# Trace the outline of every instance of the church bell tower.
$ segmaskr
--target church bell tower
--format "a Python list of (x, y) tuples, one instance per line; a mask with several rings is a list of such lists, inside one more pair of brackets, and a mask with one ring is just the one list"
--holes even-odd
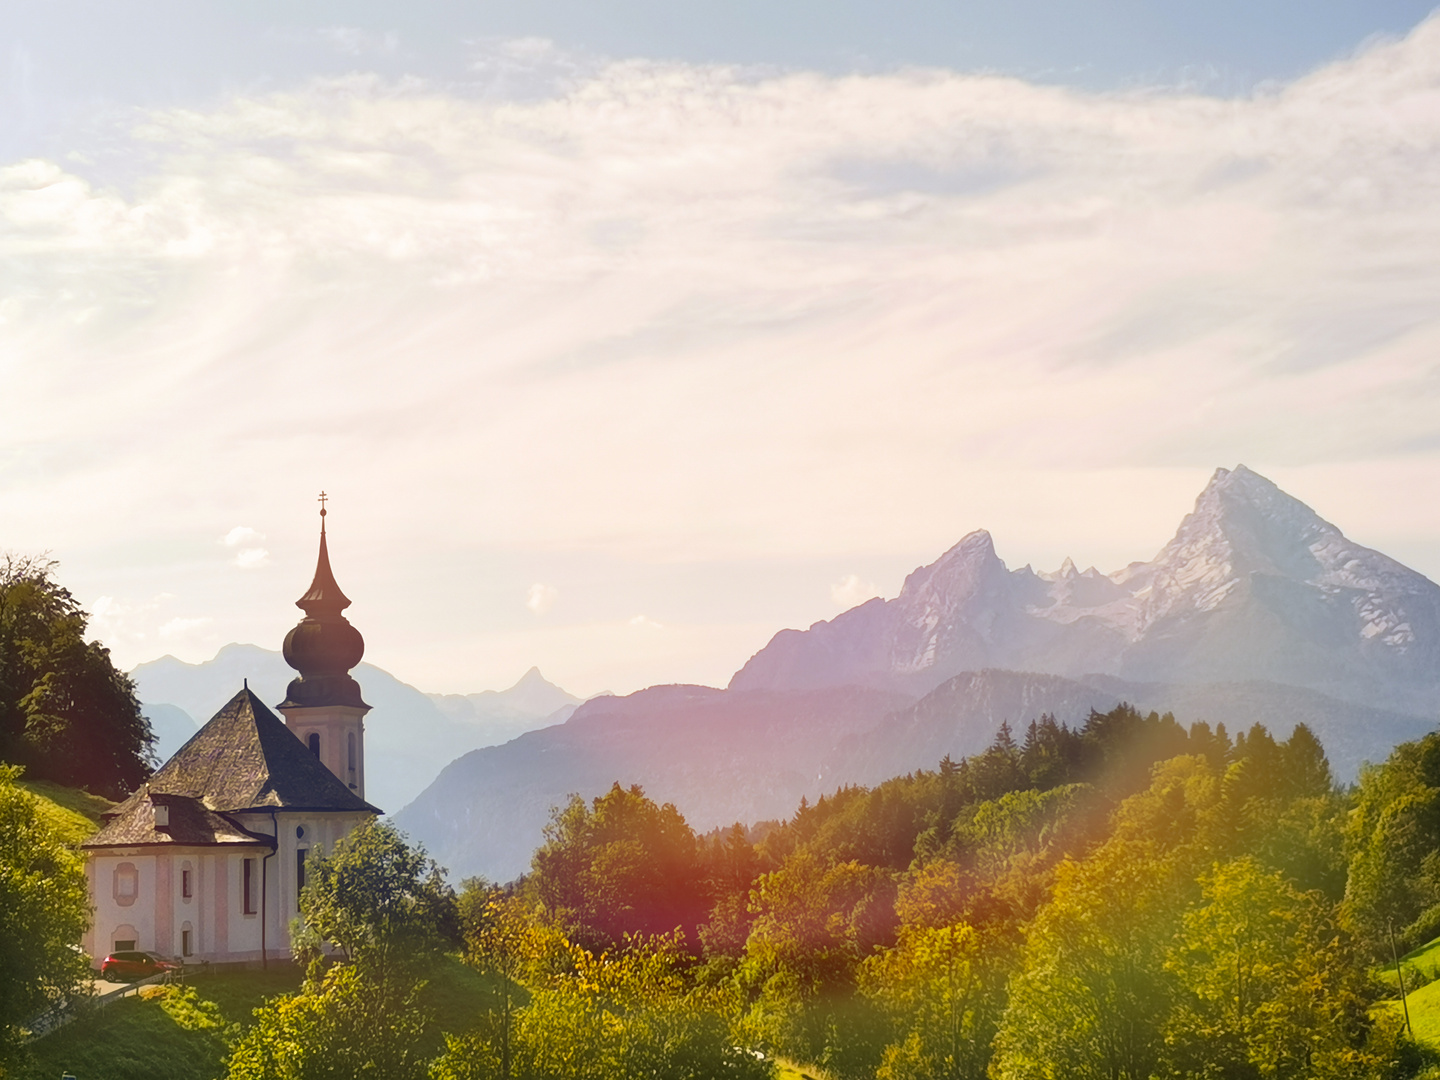
[(364, 717), (371, 707), (362, 700), (360, 687), (348, 672), (363, 659), (364, 639), (341, 613), (352, 604), (336, 583), (329, 562), (325, 524), (327, 495), (321, 492), (321, 528), (317, 569), (308, 591), (295, 603), (306, 615), (287, 635), (282, 646), (285, 661), (300, 674), (289, 683), (285, 700), (278, 707), (289, 729), (343, 782), (363, 800), (365, 792)]

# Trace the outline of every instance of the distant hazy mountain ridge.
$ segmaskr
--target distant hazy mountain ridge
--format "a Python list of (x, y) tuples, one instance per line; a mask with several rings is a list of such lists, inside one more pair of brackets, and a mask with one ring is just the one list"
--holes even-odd
[(1173, 538), (1151, 562), (1138, 562), (1109, 575), (1064, 564), (1055, 574), (1005, 568), (985, 531), (973, 532), (934, 563), (912, 573), (895, 600), (873, 600), (806, 631), (782, 630), (730, 680), (733, 689), (821, 687), (857, 682), (924, 693), (961, 671), (1000, 668), (1073, 676), (1100, 673), (1149, 682), (1264, 680), (1317, 689), (1344, 699), (1408, 711), (1433, 712), (1440, 697), (1440, 587), (1382, 554), (1347, 540), (1339, 530), (1244, 466), (1218, 470)]
[[(387, 811), (396, 811), (416, 797), (448, 762), (476, 748), (506, 742), (521, 732), (565, 720), (579, 700), (545, 680), (534, 667), (511, 689), (470, 695), (427, 695), (372, 664), (362, 663), (353, 671), (364, 698), (373, 708), (366, 718), (367, 799)], [(159, 737), (157, 751), (163, 762), (223, 706), (246, 679), (263, 701), (278, 703), (284, 699), (286, 686), (295, 674), (278, 651), (234, 643), (224, 646), (212, 660), (192, 665), (169, 656), (140, 665), (132, 672), (143, 706)], [(453, 697), (465, 703), (460, 709), (449, 703)]]

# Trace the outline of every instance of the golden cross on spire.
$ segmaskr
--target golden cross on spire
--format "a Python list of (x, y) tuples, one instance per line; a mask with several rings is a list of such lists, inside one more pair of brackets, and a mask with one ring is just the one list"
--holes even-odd
[(323, 489), (317, 498), (321, 505), (320, 514), (322, 518), (322, 528), (323, 526), (323, 519), (327, 513), (325, 506), (325, 504), (329, 497)]

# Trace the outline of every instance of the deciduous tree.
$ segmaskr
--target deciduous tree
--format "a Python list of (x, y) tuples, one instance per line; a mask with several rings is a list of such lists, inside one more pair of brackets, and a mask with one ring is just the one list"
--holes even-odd
[(151, 771), (152, 732), (140, 709), (132, 681), (113, 666), (107, 648), (85, 638), (88, 617), (68, 590), (53, 581), (53, 561), (7, 555), (0, 558), (0, 760), (25, 765), (31, 778), (47, 779), (117, 797), (135, 788)]

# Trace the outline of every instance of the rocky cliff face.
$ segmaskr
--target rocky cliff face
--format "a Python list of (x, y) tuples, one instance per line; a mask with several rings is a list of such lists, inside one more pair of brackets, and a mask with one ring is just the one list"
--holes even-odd
[(1069, 560), (1056, 572), (1008, 571), (985, 531), (970, 534), (933, 564), (913, 572), (894, 600), (875, 600), (804, 631), (781, 631), (729, 683), (735, 689), (823, 687), (850, 682), (924, 693), (960, 672), (992, 667), (1067, 675), (1108, 674), (1154, 682), (1264, 680), (1317, 689), (1340, 698), (1429, 713), (1440, 709), (1440, 587), (1388, 557), (1348, 540), (1339, 530), (1260, 475), (1242, 467), (1218, 470), (1173, 538), (1152, 561), (1135, 563), (1111, 574), (1077, 570)]

